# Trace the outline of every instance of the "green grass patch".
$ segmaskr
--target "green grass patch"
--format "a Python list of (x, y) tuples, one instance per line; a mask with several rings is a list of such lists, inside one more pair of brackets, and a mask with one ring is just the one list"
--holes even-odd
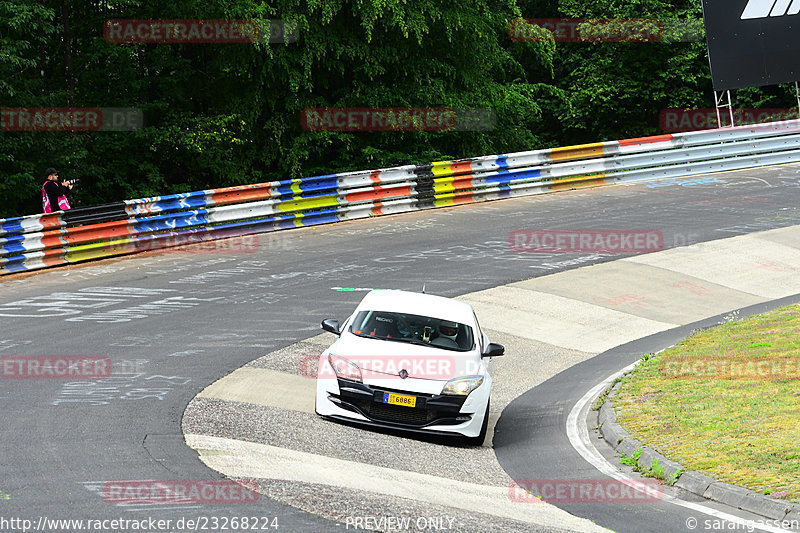
[(631, 456), (621, 453), (619, 455), (620, 462), (633, 468), (633, 470), (639, 473), (645, 477), (655, 478), (663, 481), (669, 485), (673, 485), (683, 472), (683, 469), (679, 469), (673, 474), (667, 477), (664, 467), (658, 463), (658, 460), (654, 458), (648, 468), (642, 468), (638, 463), (642, 453), (642, 447)]
[(625, 378), (614, 402), (618, 420), (632, 436), (689, 469), (703, 472), (722, 481), (746, 487), (761, 493), (800, 503), (800, 354), (800, 305), (795, 305), (737, 321), (738, 314), (728, 315), (726, 323), (708, 330), (696, 332), (676, 346), (646, 358)]
[(631, 457), (623, 453), (620, 453), (620, 462), (625, 465), (633, 467), (636, 470), (638, 466), (638, 461), (642, 453), (642, 449), (640, 447)]
[(610, 393), (613, 388), (617, 383), (622, 381), (623, 377), (616, 377), (609, 387), (605, 389), (603, 393), (598, 397), (593, 406), (591, 410), (599, 411), (607, 399)]

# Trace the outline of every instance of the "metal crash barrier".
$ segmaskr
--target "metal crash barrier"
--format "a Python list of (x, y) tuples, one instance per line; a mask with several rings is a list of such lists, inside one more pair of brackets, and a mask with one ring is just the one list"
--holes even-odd
[(748, 126), (649, 137), (365, 171), (360, 171), (130, 200), (60, 212), (0, 220), (0, 275), (198, 242), (360, 218), (626, 182), (632, 182), (800, 162), (800, 121), (795, 120)]

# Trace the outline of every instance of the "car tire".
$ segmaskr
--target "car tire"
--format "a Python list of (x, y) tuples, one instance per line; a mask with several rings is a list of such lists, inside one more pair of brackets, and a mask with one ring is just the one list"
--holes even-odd
[(475, 446), (482, 446), (485, 440), (487, 433), (488, 427), (488, 423), (490, 408), (490, 401), (487, 401), (487, 405), (481, 429), (479, 435), (476, 437), (466, 437), (465, 441), (468, 445)]

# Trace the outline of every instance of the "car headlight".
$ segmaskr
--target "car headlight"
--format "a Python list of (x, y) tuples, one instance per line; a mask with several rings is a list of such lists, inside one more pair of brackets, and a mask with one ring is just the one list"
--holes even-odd
[(337, 377), (340, 378), (358, 382), (362, 382), (362, 375), (359, 367), (350, 361), (340, 356), (337, 356), (333, 354), (328, 354), (328, 360)]
[(453, 379), (447, 382), (444, 387), (442, 393), (444, 395), (465, 396), (469, 394), (483, 383), (484, 377), (482, 376), (470, 376), (466, 377), (462, 377)]

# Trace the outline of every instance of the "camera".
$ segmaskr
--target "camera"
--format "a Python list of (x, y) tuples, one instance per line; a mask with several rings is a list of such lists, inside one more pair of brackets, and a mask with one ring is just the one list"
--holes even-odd
[(77, 185), (80, 181), (80, 179), (73, 179), (71, 180), (64, 180), (62, 183), (66, 185), (70, 185), (73, 186)]

